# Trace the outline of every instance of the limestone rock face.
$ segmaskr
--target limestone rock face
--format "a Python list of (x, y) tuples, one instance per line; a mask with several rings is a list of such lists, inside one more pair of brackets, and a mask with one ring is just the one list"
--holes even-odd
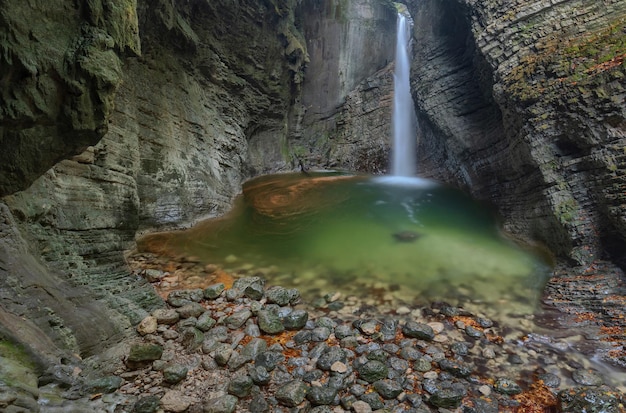
[[(604, 331), (624, 331), (623, 302), (626, 295), (623, 271), (626, 267), (626, 176), (624, 167), (626, 140), (626, 65), (626, 38), (623, 25), (626, 15), (626, 1), (567, 0), (558, 2), (505, 0), (493, 1), (461, 0), (457, 1), (411, 0), (408, 5), (415, 20), (415, 54), (412, 69), (412, 90), (419, 112), (421, 131), (418, 148), (421, 173), (452, 183), (497, 206), (509, 231), (525, 239), (540, 241), (558, 256), (558, 264), (543, 297), (545, 304), (570, 315), (541, 321), (546, 327), (578, 329), (602, 326), (601, 331), (594, 333), (617, 346), (625, 339), (621, 332), (609, 337)], [(605, 359), (623, 367), (624, 359), (619, 352), (606, 351)], [(580, 314), (585, 314), (593, 321), (583, 325)]]
[(135, 0), (62, 1), (53, 3), (41, 0), (26, 3), (18, 0), (4, 1), (0, 11), (0, 51), (0, 144), (3, 149), (0, 154), (0, 196), (24, 189), (36, 178), (65, 157), (80, 153), (88, 146), (96, 143), (106, 133), (116, 91), (122, 80), (122, 62), (119, 56), (136, 54), (140, 48)]
[(603, 2), (575, 0), (559, 2), (489, 1), (438, 2), (421, 0), (408, 2), (416, 23), (412, 86), (420, 113), (423, 135), (419, 145), (422, 171), (468, 189), (479, 198), (489, 200), (499, 206), (509, 230), (524, 237), (541, 241), (559, 255), (581, 265), (587, 265), (602, 255), (624, 266), (626, 227), (624, 222), (626, 201), (623, 165), (626, 127), (624, 44), (623, 22), (626, 15), (626, 3), (622, 1)]
[[(0, 290), (3, 309), (29, 317), (60, 347), (85, 355), (97, 352), (132, 323), (137, 323), (162, 302), (144, 281), (128, 273), (122, 254), (133, 246), (135, 234), (142, 229), (174, 227), (225, 212), (247, 176), (285, 167), (283, 152), (291, 103), (299, 92), (306, 52), (303, 39), (294, 25), (295, 0), (229, 2), (225, 1), (91, 1), (67, 3), (61, 11), (45, 2), (32, 2), (33, 8), (5, 2), (1, 7), (3, 60), (0, 71), (3, 86), (0, 95), (2, 153), (0, 163), (3, 194), (29, 188), (4, 197), (0, 215), (8, 224), (0, 230)], [(91, 309), (106, 318), (97, 331), (86, 327)], [(31, 287), (40, 284), (43, 293), (23, 304), (9, 297), (24, 297)], [(58, 289), (60, 285), (71, 296), (69, 304), (52, 305)], [(14, 255), (11, 238), (21, 239), (23, 253)], [(43, 25), (29, 29), (23, 24), (40, 19)], [(33, 68), (27, 74), (25, 64), (32, 61)], [(48, 325), (61, 326), (52, 332)]]
[(289, 141), (291, 160), (295, 167), (301, 160), (305, 165), (372, 172), (386, 171), (391, 129), (391, 105), (393, 89), (392, 63), (394, 59), (397, 12), (391, 2), (364, 0), (346, 2), (340, 1), (302, 1), (297, 11), (306, 41), (309, 58), (302, 87), (301, 100), (294, 105)]

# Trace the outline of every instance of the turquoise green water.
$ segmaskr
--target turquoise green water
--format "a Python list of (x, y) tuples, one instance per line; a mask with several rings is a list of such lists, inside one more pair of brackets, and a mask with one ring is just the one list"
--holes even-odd
[(271, 283), (273, 275), (281, 285), (290, 284), (321, 292), (346, 289), (346, 294), (364, 292), (373, 285), (390, 286), (407, 300), (452, 300), (461, 295), (480, 301), (520, 300), (533, 303), (549, 270), (536, 257), (502, 237), (495, 219), (490, 210), (457, 190), (416, 178), (377, 178), (326, 173), (309, 175), (297, 174), (272, 175), (258, 178), (245, 184), (232, 212), (224, 218), (204, 222), (186, 231), (172, 233), (165, 243), (168, 250), (175, 254), (193, 255), (206, 263), (218, 264), (228, 271), (243, 268), (271, 268), (265, 272)]

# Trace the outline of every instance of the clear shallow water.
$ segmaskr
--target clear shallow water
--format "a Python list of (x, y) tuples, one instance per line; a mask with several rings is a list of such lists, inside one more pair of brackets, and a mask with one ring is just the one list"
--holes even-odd
[(507, 240), (500, 234), (496, 221), (490, 210), (457, 190), (418, 178), (373, 177), (335, 173), (316, 173), (309, 175), (296, 173), (265, 176), (247, 182), (231, 213), (220, 219), (204, 221), (188, 230), (148, 236), (139, 241), (139, 250), (163, 253), (174, 256), (187, 255), (232, 271), (244, 268), (270, 268), (264, 274), (270, 283), (298, 287), (307, 299), (307, 291), (324, 293), (333, 290), (366, 295), (372, 286), (389, 286), (401, 300), (412, 302), (472, 300), (476, 302), (520, 304), (528, 314), (534, 308), (549, 270), (538, 258)]

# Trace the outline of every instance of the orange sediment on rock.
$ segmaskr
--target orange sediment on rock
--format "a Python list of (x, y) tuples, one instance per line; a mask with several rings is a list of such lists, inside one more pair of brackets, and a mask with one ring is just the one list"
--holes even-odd
[(516, 412), (533, 413), (542, 413), (556, 411), (557, 405), (557, 399), (550, 389), (546, 386), (542, 380), (538, 380), (530, 385), (529, 389), (513, 397), (516, 400), (521, 404), (518, 406)]

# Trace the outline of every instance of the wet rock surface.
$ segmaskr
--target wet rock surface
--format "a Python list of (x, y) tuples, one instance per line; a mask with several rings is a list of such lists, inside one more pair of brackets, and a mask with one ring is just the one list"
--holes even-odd
[[(81, 408), (96, 412), (287, 412), (293, 409), (321, 412), (368, 412), (373, 411), (414, 412), (468, 411), (495, 412), (574, 411), (624, 411), (624, 396), (614, 382), (615, 378), (589, 364), (583, 356), (571, 352), (566, 341), (536, 336), (528, 323), (519, 323), (516, 330), (495, 318), (460, 307), (439, 303), (424, 307), (403, 303), (410, 311), (403, 315), (395, 314), (399, 303), (381, 303), (377, 308), (354, 298), (335, 293), (327, 294), (329, 300), (345, 302), (340, 310), (312, 306), (299, 299), (279, 305), (269, 298), (280, 288), (263, 286), (261, 295), (252, 300), (235, 287), (258, 283), (259, 277), (245, 277), (222, 286), (206, 285), (200, 291), (221, 291), (208, 299), (203, 292), (193, 308), (203, 311), (175, 321), (172, 314), (184, 306), (155, 310), (150, 316), (159, 322), (156, 331), (144, 334), (138, 332), (133, 343), (109, 366), (110, 374), (84, 383), (78, 376), (70, 387), (58, 386), (53, 378), (45, 400), (41, 388), (30, 396), (1, 391), (0, 403), (14, 411), (29, 403), (38, 412), (72, 411)], [(197, 287), (165, 292), (173, 297), (197, 298)], [(307, 320), (286, 330), (293, 313)], [(214, 320), (212, 328), (204, 330), (197, 328), (201, 320)], [(267, 316), (271, 318), (272, 329), (260, 328)], [(470, 325), (481, 335), (467, 333)], [(186, 332), (195, 331), (189, 340)]]

